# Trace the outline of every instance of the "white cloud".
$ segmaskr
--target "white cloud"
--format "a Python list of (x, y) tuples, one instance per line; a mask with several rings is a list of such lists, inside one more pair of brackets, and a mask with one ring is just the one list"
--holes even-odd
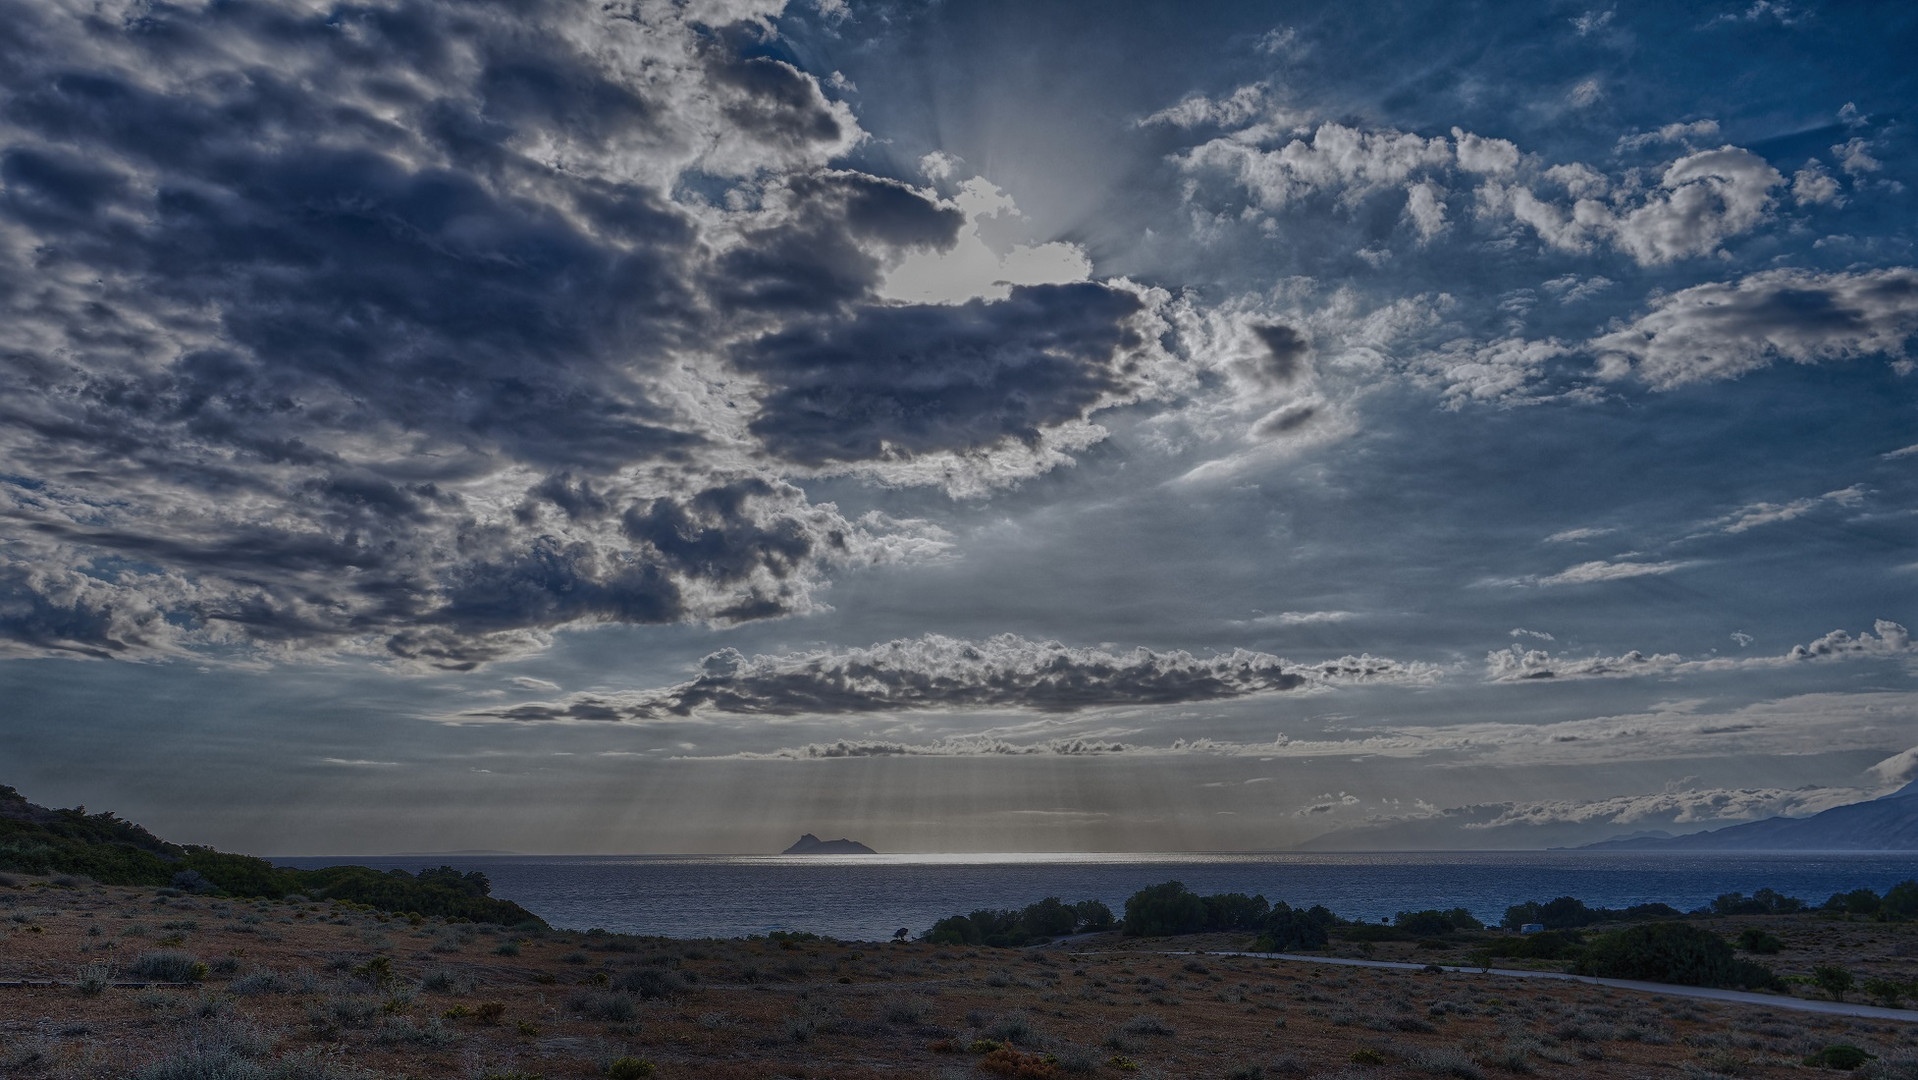
[(1546, 537), (1546, 542), (1553, 543), (1578, 542), (1596, 538), (1617, 532), (1611, 528), (1582, 527), (1562, 531)]
[(1408, 187), (1406, 213), (1417, 231), (1421, 242), (1428, 242), (1445, 229), (1447, 204), (1443, 200), (1443, 189), (1429, 181), (1421, 181)]
[(511, 685), (520, 689), (544, 692), (556, 692), (561, 689), (560, 685), (548, 680), (527, 676), (517, 676), (508, 680)]
[(1856, 178), (1880, 171), (1883, 164), (1870, 154), (1870, 144), (1863, 138), (1855, 137), (1844, 143), (1832, 146), (1831, 151), (1839, 160), (1841, 166), (1846, 173)]
[(1720, 128), (1716, 121), (1710, 118), (1689, 122), (1672, 122), (1652, 131), (1638, 133), (1622, 137), (1617, 141), (1616, 148), (1620, 151), (1630, 151), (1641, 150), (1652, 145), (1664, 143), (1675, 143), (1691, 149), (1696, 141), (1718, 138)]
[(1796, 519), (1827, 505), (1850, 507), (1858, 505), (1865, 497), (1865, 490), (1860, 484), (1818, 495), (1783, 503), (1753, 503), (1706, 525), (1726, 534), (1738, 534), (1763, 525)]
[(1529, 582), (1543, 586), (1576, 585), (1649, 576), (1666, 575), (1694, 564), (1682, 561), (1646, 562), (1594, 560), (1575, 565), (1555, 574), (1538, 578)]
[(1520, 644), (1486, 654), (1486, 679), (1492, 682), (1519, 682), (1546, 679), (1571, 679), (1649, 677), (1785, 667), (1800, 663), (1844, 659), (1910, 659), (1917, 655), (1905, 626), (1881, 618), (1874, 623), (1875, 634), (1868, 632), (1855, 636), (1838, 629), (1780, 655), (1688, 658), (1675, 653), (1645, 654), (1636, 650), (1615, 656), (1572, 657), (1525, 649)]
[(1480, 189), (1481, 214), (1508, 215), (1530, 227), (1548, 246), (1574, 253), (1588, 252), (1602, 239), (1646, 266), (1715, 253), (1725, 240), (1749, 231), (1768, 218), (1772, 203), (1771, 190), (1783, 183), (1783, 177), (1757, 154), (1727, 145), (1719, 149), (1692, 153), (1673, 162), (1661, 175), (1658, 188), (1635, 198), (1620, 198), (1609, 204), (1592, 197), (1577, 198), (1570, 206), (1544, 199), (1523, 185), (1488, 184)]
[(1819, 161), (1810, 160), (1793, 175), (1791, 190), (1795, 201), (1802, 206), (1842, 203), (1841, 186)]
[(1483, 830), (1515, 826), (1537, 826), (1559, 824), (1608, 824), (1626, 826), (1654, 823), (1674, 825), (1742, 821), (1775, 816), (1803, 816), (1868, 798), (1870, 793), (1859, 789), (1810, 787), (1795, 789), (1766, 788), (1673, 790), (1652, 794), (1619, 796), (1597, 800), (1552, 800), (1509, 804), (1495, 818), (1463, 824), (1464, 829)]
[(1138, 121), (1139, 126), (1163, 124), (1184, 129), (1203, 127), (1239, 127), (1257, 120), (1268, 126), (1288, 126), (1303, 120), (1303, 114), (1292, 114), (1278, 107), (1272, 99), (1270, 85), (1260, 82), (1240, 86), (1229, 94), (1216, 98), (1196, 94), (1188, 96), (1174, 105), (1150, 114)]
[(1733, 378), (1781, 359), (1806, 364), (1881, 354), (1903, 358), (1907, 339), (1918, 330), (1918, 270), (1905, 266), (1872, 271), (1823, 274), (1800, 270), (1767, 270), (1733, 282), (1698, 285), (1656, 298), (1651, 311), (1620, 329), (1592, 340), (1588, 346), (1599, 354), (1601, 375), (1614, 378), (1633, 372), (1659, 390), (1699, 381)]
[(1904, 785), (1918, 779), (1918, 744), (1876, 763), (1867, 770), (1867, 775), (1883, 785)]
[(1614, 283), (1611, 279), (1597, 275), (1582, 279), (1576, 274), (1569, 274), (1543, 282), (1544, 288), (1557, 295), (1561, 304), (1570, 304), (1587, 299), (1611, 287)]
[(1548, 363), (1569, 351), (1558, 339), (1530, 340), (1513, 337), (1484, 342), (1460, 338), (1415, 358), (1410, 366), (1415, 380), (1442, 387), (1442, 402), (1447, 409), (1458, 409), (1470, 404), (1522, 404), (1543, 400), (1540, 384)]
[(1509, 631), (1509, 635), (1514, 638), (1527, 637), (1547, 641), (1555, 641), (1555, 636), (1547, 632), (1521, 628), (1515, 628)]

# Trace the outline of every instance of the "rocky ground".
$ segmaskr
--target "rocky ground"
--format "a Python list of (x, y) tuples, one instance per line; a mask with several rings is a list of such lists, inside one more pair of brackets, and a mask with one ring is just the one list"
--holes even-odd
[[(787, 940), (686, 941), (571, 932), (523, 932), (386, 915), (332, 904), (238, 901), (12, 876), (0, 900), (0, 1077), (161, 1080), (344, 1080), (349, 1077), (568, 1078), (603, 1077), (1101, 1077), (1234, 1078), (1435, 1076), (1758, 1077), (1822, 1075), (1805, 1057), (1838, 1043), (1876, 1055), (1857, 1075), (1918, 1078), (1918, 1023), (1814, 1015), (1539, 980), (1367, 969), (1164, 951), (1244, 948), (1241, 936), (1143, 941), (1104, 934), (1034, 951)], [(1802, 916), (1715, 920), (1727, 937), (1754, 923), (1773, 930), (1787, 949), (1764, 959), (1783, 975), (1806, 975), (1818, 964), (1841, 964), (1862, 979), (1918, 977), (1918, 927)], [(1470, 940), (1435, 948), (1388, 941), (1371, 946), (1371, 958), (1462, 961)], [(1362, 946), (1335, 946), (1329, 954), (1366, 955)]]

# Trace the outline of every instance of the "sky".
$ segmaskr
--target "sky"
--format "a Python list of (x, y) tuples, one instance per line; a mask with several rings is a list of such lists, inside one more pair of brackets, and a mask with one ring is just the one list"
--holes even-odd
[(273, 856), (485, 849), (527, 852), (776, 852), (805, 830), (893, 852), (1532, 848), (1818, 812), (1918, 779), (1918, 174), (1918, 9), (1882, 4), (871, 2), (844, 0), (214, 2), (0, 0), (0, 778), (38, 802), (113, 810), (175, 839)]

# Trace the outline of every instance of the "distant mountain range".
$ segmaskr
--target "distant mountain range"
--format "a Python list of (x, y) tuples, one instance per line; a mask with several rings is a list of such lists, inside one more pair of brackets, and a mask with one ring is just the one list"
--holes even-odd
[(843, 854), (877, 854), (873, 849), (862, 843), (844, 838), (827, 841), (823, 841), (813, 834), (807, 832), (781, 854), (790, 855)]
[(1895, 792), (1869, 801), (1838, 806), (1806, 818), (1774, 817), (1713, 830), (1672, 837), (1637, 835), (1583, 845), (1578, 850), (1678, 851), (1682, 850), (1918, 850), (1918, 780)]

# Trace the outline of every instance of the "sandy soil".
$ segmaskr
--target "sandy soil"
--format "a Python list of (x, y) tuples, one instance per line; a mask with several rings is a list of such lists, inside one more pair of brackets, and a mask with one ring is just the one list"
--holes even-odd
[[(1229, 1078), (1437, 1076), (1698, 1077), (1814, 1076), (1803, 1057), (1838, 1042), (1878, 1055), (1861, 1075), (1918, 1077), (1918, 1024), (1815, 1015), (1542, 980), (1366, 969), (1154, 950), (1241, 950), (1244, 935), (1146, 941), (1101, 935), (1037, 950), (964, 949), (900, 943), (684, 941), (564, 932), (529, 934), (393, 917), (326, 904), (231, 901), (22, 878), (0, 891), (0, 988), (0, 1077), (170, 1080), (338, 1080), (359, 1076), (517, 1080), (652, 1075), (660, 1077), (1206, 1077)], [(1788, 948), (1765, 961), (1787, 976), (1835, 962), (1864, 977), (1918, 978), (1918, 927), (1804, 917), (1714, 920), (1729, 937), (1749, 923), (1771, 928)], [(191, 985), (140, 985), (141, 958), (172, 951), (208, 965)], [(1444, 949), (1380, 942), (1370, 958), (1459, 961), (1471, 944)], [(1360, 947), (1334, 947), (1329, 954), (1367, 955)]]

